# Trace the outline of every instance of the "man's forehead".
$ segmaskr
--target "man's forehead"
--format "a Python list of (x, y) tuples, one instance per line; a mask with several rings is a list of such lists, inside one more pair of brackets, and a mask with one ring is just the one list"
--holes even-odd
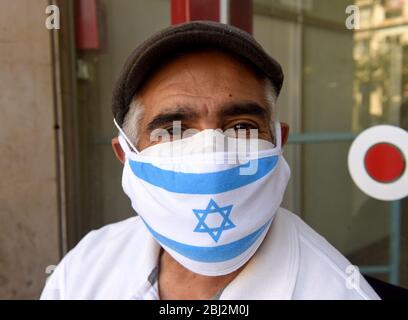
[(269, 110), (265, 105), (265, 80), (259, 76), (244, 62), (233, 55), (217, 50), (200, 50), (179, 55), (156, 72), (138, 96), (145, 108), (145, 120), (150, 131), (174, 120), (191, 121), (210, 116), (221, 119), (245, 114), (268, 118)]
[[(222, 80), (221, 76), (233, 78), (229, 80), (238, 82), (245, 78), (252, 78), (257, 81), (262, 81), (262, 77), (259, 72), (248, 63), (241, 58), (231, 53), (215, 49), (199, 49), (201, 50), (188, 51), (180, 53), (168, 59), (154, 70), (146, 80), (141, 88), (140, 93), (144, 92), (152, 87), (162, 83), (167, 86), (166, 82), (177, 81), (177, 80), (192, 81), (192, 85), (196, 81), (201, 80), (200, 86), (202, 85), (206, 75), (216, 74), (217, 78), (210, 80), (213, 82), (218, 80)], [(202, 77), (196, 80), (197, 75)]]

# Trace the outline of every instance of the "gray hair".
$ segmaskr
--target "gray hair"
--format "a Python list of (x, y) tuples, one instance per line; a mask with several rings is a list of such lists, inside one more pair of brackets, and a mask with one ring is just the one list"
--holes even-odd
[(135, 95), (130, 103), (128, 111), (125, 116), (122, 127), (125, 133), (128, 138), (136, 148), (138, 143), (140, 131), (139, 133), (139, 126), (144, 114), (144, 107), (140, 100)]
[[(132, 143), (137, 147), (140, 131), (139, 133), (139, 128), (140, 122), (144, 114), (144, 107), (140, 100), (138, 99), (136, 94), (133, 98), (128, 111), (124, 119), (123, 126), (123, 130)], [(271, 132), (274, 133), (274, 123), (276, 116), (276, 104), (277, 96), (276, 91), (270, 80), (267, 78), (265, 78), (265, 101), (270, 109), (270, 120), (269, 124)]]

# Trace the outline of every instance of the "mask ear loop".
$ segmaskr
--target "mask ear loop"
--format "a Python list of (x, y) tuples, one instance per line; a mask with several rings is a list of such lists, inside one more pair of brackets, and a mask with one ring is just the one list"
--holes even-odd
[[(126, 135), (123, 130), (118, 124), (116, 121), (115, 117), (113, 120), (113, 121), (120, 133), (119, 138), (119, 142), (123, 142), (121, 143), (121, 147), (125, 149), (125, 153), (131, 152), (129, 145), (133, 150), (134, 152), (138, 154), (139, 152), (135, 147), (130, 140)], [(123, 141), (124, 140), (126, 141)]]
[(281, 129), (281, 125), (279, 121), (275, 121), (275, 133), (277, 148), (281, 150), (282, 148), (282, 144)]

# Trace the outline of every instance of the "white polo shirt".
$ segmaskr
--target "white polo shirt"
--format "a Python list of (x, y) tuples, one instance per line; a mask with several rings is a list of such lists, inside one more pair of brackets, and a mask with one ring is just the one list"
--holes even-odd
[[(361, 275), (356, 271), (350, 274), (351, 263), (323, 238), (314, 231), (297, 216), (280, 207), (264, 241), (253, 257), (237, 277), (218, 294), (213, 298), (230, 300), (258, 299), (380, 299)], [(161, 247), (151, 236), (139, 217), (134, 217), (118, 223), (112, 224), (91, 232), (82, 239), (77, 246), (66, 255), (50, 277), (40, 299), (159, 299), (157, 280), (158, 260)]]

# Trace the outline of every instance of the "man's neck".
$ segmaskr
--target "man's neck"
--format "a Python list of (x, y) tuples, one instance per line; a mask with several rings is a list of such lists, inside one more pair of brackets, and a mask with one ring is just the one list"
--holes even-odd
[(180, 300), (184, 299), (193, 300), (207, 300), (212, 299), (231, 282), (239, 273), (243, 268), (243, 267), (229, 274), (222, 276), (203, 276), (192, 272), (185, 268), (170, 256), (167, 252), (163, 250), (160, 256), (159, 271), (158, 281), (160, 300)]

